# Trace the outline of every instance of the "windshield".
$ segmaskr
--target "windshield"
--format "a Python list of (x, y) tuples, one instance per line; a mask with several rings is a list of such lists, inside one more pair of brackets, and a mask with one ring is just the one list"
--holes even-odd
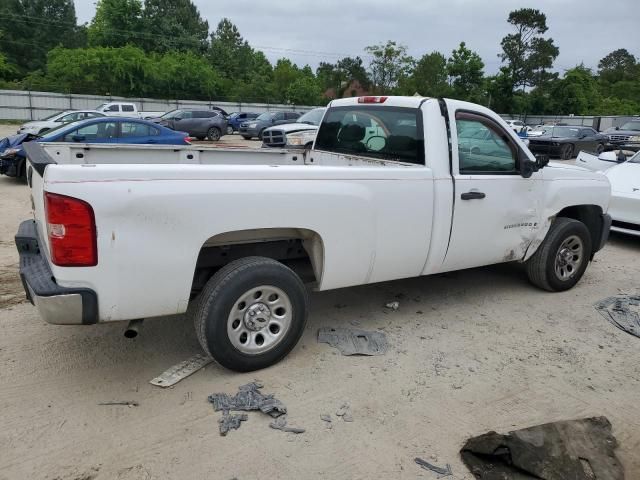
[(97, 111), (102, 111), (103, 107), (104, 107), (108, 104), (106, 103), (102, 103), (104, 104), (101, 104), (94, 109)]
[(312, 125), (319, 125), (326, 109), (324, 108), (318, 108), (313, 110), (312, 110), (299, 117), (296, 123), (306, 123)]
[(255, 119), (258, 120), (268, 120), (271, 118), (272, 114), (273, 113), (266, 112), (261, 114)]
[(169, 119), (173, 118), (178, 115), (182, 111), (175, 109), (177, 110), (172, 110), (160, 116), (160, 118), (167, 119)]
[(620, 128), (620, 130), (625, 130), (640, 131), (640, 121), (631, 121), (624, 123)]
[(55, 113), (42, 119), (42, 121), (44, 121), (52, 119), (64, 113), (63, 111), (59, 111)]
[(632, 156), (628, 161), (628, 162), (633, 163), (639, 163), (640, 165), (640, 152), (638, 152)]
[(554, 127), (552, 131), (550, 132), (553, 137), (567, 137), (576, 138), (578, 137), (579, 129), (574, 127)]

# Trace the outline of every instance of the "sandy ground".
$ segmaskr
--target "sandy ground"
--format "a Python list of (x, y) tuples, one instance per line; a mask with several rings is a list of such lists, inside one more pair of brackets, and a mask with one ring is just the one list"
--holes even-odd
[[(9, 178), (0, 177), (0, 362), (0, 479), (97, 480), (308, 478), (354, 479), (359, 478), (436, 479), (436, 474), (419, 469), (412, 460), (417, 456), (439, 465), (450, 463), (456, 479), (473, 479), (459, 459), (458, 450), (468, 437), (491, 430), (502, 432), (546, 422), (596, 415), (608, 416), (620, 445), (618, 453), (629, 479), (640, 478), (640, 422), (636, 408), (640, 394), (639, 339), (612, 327), (592, 307), (597, 300), (620, 293), (638, 293), (640, 239), (614, 235), (574, 290), (554, 295), (530, 287), (518, 265), (507, 265), (312, 294), (312, 310), (303, 338), (291, 354), (276, 366), (251, 374), (235, 374), (212, 364), (168, 390), (147, 383), (162, 371), (200, 351), (193, 329), (183, 317), (148, 320), (135, 341), (123, 338), (124, 324), (69, 327), (46, 325), (31, 305), (23, 301), (13, 237), (20, 221), (30, 217), (28, 187)], [(267, 393), (274, 393), (289, 409), (289, 424), (306, 428), (301, 436), (270, 429), (268, 417), (252, 412), (240, 429), (220, 437), (217, 422), (219, 416), (206, 401), (211, 392), (235, 393), (238, 386), (258, 378)], [(319, 326), (350, 326), (386, 332), (392, 348), (380, 357), (346, 357), (314, 339)], [(334, 415), (344, 402), (350, 403), (354, 421), (348, 424)], [(97, 405), (109, 401), (135, 401), (138, 407)], [(399, 311), (385, 311), (384, 303), (399, 300)], [(319, 415), (332, 414), (334, 422), (329, 430)]]

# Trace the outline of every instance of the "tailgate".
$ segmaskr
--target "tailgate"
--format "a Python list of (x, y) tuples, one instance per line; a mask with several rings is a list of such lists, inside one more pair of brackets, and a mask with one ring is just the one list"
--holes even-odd
[(26, 173), (28, 185), (31, 191), (31, 197), (32, 211), (36, 225), (41, 250), (43, 251), (47, 258), (50, 258), (49, 250), (48, 237), (46, 234), (46, 225), (44, 199), (44, 177), (47, 166), (56, 163), (45, 151), (39, 143), (35, 142), (29, 142), (24, 144), (24, 148), (27, 155), (27, 169)]

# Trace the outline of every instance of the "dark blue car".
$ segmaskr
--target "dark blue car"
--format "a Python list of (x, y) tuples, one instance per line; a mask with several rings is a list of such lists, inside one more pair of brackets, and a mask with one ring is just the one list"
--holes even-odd
[(107, 143), (186, 145), (190, 143), (188, 133), (176, 131), (148, 121), (129, 118), (102, 117), (94, 119), (85, 120), (64, 125), (41, 136), (25, 135), (25, 134), (8, 137), (0, 141), (0, 174), (16, 177), (25, 176), (25, 154), (22, 143), (30, 141), (47, 142)]
[(235, 112), (230, 115), (227, 119), (228, 125), (227, 130), (227, 134), (231, 134), (234, 132), (239, 131), (241, 123), (251, 120), (253, 120), (259, 116), (259, 113), (243, 112)]

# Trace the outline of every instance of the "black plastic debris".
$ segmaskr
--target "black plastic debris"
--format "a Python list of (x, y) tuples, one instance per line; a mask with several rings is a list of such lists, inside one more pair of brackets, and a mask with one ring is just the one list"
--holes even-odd
[(246, 411), (259, 410), (274, 417), (277, 417), (286, 413), (286, 408), (284, 404), (278, 400), (272, 395), (264, 395), (260, 390), (264, 386), (258, 382), (253, 382), (239, 387), (238, 393), (233, 396), (223, 393), (219, 393), (213, 394), (208, 397), (208, 401), (213, 404), (215, 411), (221, 411), (225, 412), (234, 411)]
[(281, 415), (268, 425), (272, 428), (279, 430), (290, 433), (300, 434), (305, 432), (305, 428), (300, 428), (287, 426), (287, 415)]
[(461, 451), (462, 460), (476, 478), (480, 480), (595, 480), (624, 480), (623, 469), (614, 451), (617, 446), (617, 441), (611, 432), (611, 424), (605, 416), (576, 420), (555, 422), (510, 432), (504, 436), (492, 431), (468, 440)]
[(622, 330), (635, 336), (640, 337), (640, 296), (636, 295), (626, 295), (607, 298), (595, 304), (595, 308), (609, 321), (614, 325)]
[(248, 420), (248, 415), (243, 413), (244, 414), (232, 414), (225, 412), (222, 417), (218, 421), (219, 425), (220, 435), (224, 436), (232, 429), (238, 429), (243, 421)]
[(388, 348), (386, 336), (383, 332), (373, 332), (355, 329), (326, 327), (318, 329), (318, 343), (328, 343), (332, 347), (337, 348), (344, 355), (368, 355), (372, 356), (385, 354)]
[(414, 460), (416, 464), (417, 464), (425, 470), (429, 470), (439, 475), (439, 478), (447, 476), (451, 476), (452, 474), (451, 468), (449, 464), (446, 464), (446, 467), (442, 468), (443, 467), (438, 467), (418, 457), (417, 456)]
[(286, 414), (287, 410), (284, 404), (272, 395), (265, 395), (260, 390), (264, 386), (259, 382), (256, 381), (239, 387), (238, 393), (232, 396), (224, 393), (216, 393), (208, 396), (208, 400), (213, 406), (215, 411), (222, 411), (224, 416), (219, 420), (220, 430), (220, 434), (224, 436), (231, 429), (238, 429), (243, 421), (248, 419), (248, 414), (232, 415), (229, 414), (230, 411), (253, 411), (258, 410), (276, 419), (277, 420), (269, 424), (271, 428), (293, 433), (304, 433), (304, 429), (287, 426)]

